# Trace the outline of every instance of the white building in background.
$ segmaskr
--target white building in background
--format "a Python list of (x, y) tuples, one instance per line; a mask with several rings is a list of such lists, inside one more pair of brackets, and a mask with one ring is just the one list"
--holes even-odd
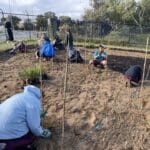
[(20, 27), (18, 28), (24, 28), (24, 20), (22, 20), (20, 21), (18, 26)]
[(4, 32), (4, 26), (0, 21), (0, 33), (3, 32)]

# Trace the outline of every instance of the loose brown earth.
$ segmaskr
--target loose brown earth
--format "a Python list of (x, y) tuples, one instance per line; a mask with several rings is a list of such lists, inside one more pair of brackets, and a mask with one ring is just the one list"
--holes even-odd
[[(150, 127), (148, 124), (148, 116), (150, 118), (150, 83), (146, 81), (140, 94), (140, 88), (126, 88), (124, 83), (122, 74), (129, 66), (137, 64), (143, 65), (144, 61), (144, 53), (131, 52), (115, 50), (108, 50), (109, 57), (108, 58), (108, 67), (102, 71), (101, 69), (88, 67), (88, 62), (92, 54), (88, 52), (82, 51), (81, 54), (86, 60), (86, 62), (82, 64), (68, 63), (68, 77), (67, 84), (66, 103), (64, 149), (67, 150), (150, 150)], [(61, 150), (62, 132), (62, 123), (64, 86), (65, 64), (65, 55), (64, 51), (60, 51), (53, 63), (48, 61), (42, 61), (42, 64), (46, 70), (50, 78), (48, 81), (43, 81), (43, 89), (45, 92), (45, 96), (43, 99), (43, 107), (49, 107), (47, 117), (42, 122), (43, 126), (51, 128), (53, 136), (50, 140), (41, 139), (37, 139), (36, 146), (37, 144), (39, 150)], [(11, 55), (7, 52), (0, 52), (0, 100), (2, 101), (16, 93), (21, 91), (22, 82), (19, 78), (18, 73), (21, 69), (39, 63), (34, 56), (34, 52), (24, 54)], [(150, 64), (150, 53), (147, 60), (146, 72), (147, 74), (147, 69)], [(147, 75), (149, 80), (150, 79), (150, 75)]]

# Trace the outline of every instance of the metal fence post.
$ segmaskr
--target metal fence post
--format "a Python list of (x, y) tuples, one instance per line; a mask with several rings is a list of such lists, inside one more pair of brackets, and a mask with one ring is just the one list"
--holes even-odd
[(130, 27), (129, 25), (128, 28), (128, 43), (130, 44), (131, 37), (131, 33), (129, 32), (131, 32)]
[[(3, 24), (5, 35), (7, 41), (7, 36), (5, 27), (4, 20), (2, 22)], [(4, 13), (2, 9), (0, 8), (1, 13), (2, 15), (3, 20), (4, 18)]]

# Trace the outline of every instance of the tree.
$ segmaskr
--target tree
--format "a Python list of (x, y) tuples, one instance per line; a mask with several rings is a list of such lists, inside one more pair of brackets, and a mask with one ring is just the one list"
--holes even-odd
[(142, 26), (146, 25), (150, 25), (150, 0), (142, 0), (137, 3), (133, 0), (130, 0), (130, 3), (128, 3), (128, 7), (126, 7), (126, 12), (127, 10), (126, 16), (127, 14), (131, 16), (133, 21), (135, 22), (133, 23), (140, 27), (141, 31), (142, 34)]
[(42, 15), (38, 15), (36, 18), (36, 26), (37, 30), (46, 30), (47, 28), (48, 23), (46, 17)]
[(90, 3), (92, 8), (88, 9), (86, 9), (84, 15), (83, 14), (83, 19), (89, 20), (100, 21), (108, 20), (108, 11), (107, 13), (108, 1), (106, 0), (90, 0)]
[(61, 24), (65, 24), (70, 25), (72, 24), (72, 21), (70, 17), (68, 16), (60, 16), (59, 19)]
[(13, 27), (16, 31), (19, 27), (18, 27), (21, 20), (19, 17), (15, 16), (8, 16), (8, 19), (9, 17), (12, 22), (13, 26)]
[(57, 18), (55, 13), (50, 11), (46, 12), (45, 11), (44, 15), (47, 19), (50, 18)]
[(24, 29), (27, 30), (33, 30), (33, 24), (31, 20), (31, 18), (30, 20), (29, 18), (25, 20), (24, 23)]
[(135, 24), (135, 22), (133, 17), (136, 15), (137, 4), (135, 0), (125, 0), (127, 1), (122, 1), (121, 5), (123, 9), (122, 14), (122, 20), (124, 24), (136, 25)]
[(109, 0), (108, 7), (107, 8), (108, 16), (108, 20), (111, 22), (119, 24), (122, 23), (123, 20), (122, 19), (123, 14), (124, 10), (123, 6), (124, 7), (121, 3), (123, 1), (119, 0)]
[(142, 24), (145, 25), (149, 26), (150, 24), (150, 0), (141, 0), (141, 1), (140, 5), (143, 12), (143, 17)]

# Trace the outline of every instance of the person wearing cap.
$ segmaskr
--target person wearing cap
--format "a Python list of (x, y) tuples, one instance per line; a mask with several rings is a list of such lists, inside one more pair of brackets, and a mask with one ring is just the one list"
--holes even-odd
[(55, 51), (52, 44), (51, 43), (49, 38), (45, 35), (43, 38), (42, 44), (41, 45), (37, 51), (36, 54), (36, 58), (43, 57), (47, 59), (49, 59), (55, 56)]
[(142, 69), (139, 65), (136, 65), (132, 66), (126, 71), (124, 75), (126, 83), (126, 86), (131, 86), (129, 87), (134, 86), (138, 86), (141, 80), (142, 76)]
[(107, 54), (104, 50), (104, 47), (101, 45), (100, 45), (98, 50), (95, 50), (93, 53), (93, 58), (94, 59), (90, 60), (89, 64), (91, 65), (92, 63), (95, 67), (100, 66), (101, 68), (105, 68), (103, 67), (106, 66), (107, 62)]
[(14, 150), (18, 149), (22, 150), (23, 149), (28, 145), (29, 145), (33, 142), (34, 138), (34, 136), (37, 136), (45, 138), (50, 138), (51, 136), (51, 132), (47, 129), (42, 128), (40, 124), (41, 104), (40, 97), (41, 99), (41, 94), (40, 89), (32, 85), (29, 85), (24, 87), (24, 91), (13, 96), (7, 99), (2, 103), (0, 105), (0, 144), (2, 148), (2, 145), (4, 150)]

